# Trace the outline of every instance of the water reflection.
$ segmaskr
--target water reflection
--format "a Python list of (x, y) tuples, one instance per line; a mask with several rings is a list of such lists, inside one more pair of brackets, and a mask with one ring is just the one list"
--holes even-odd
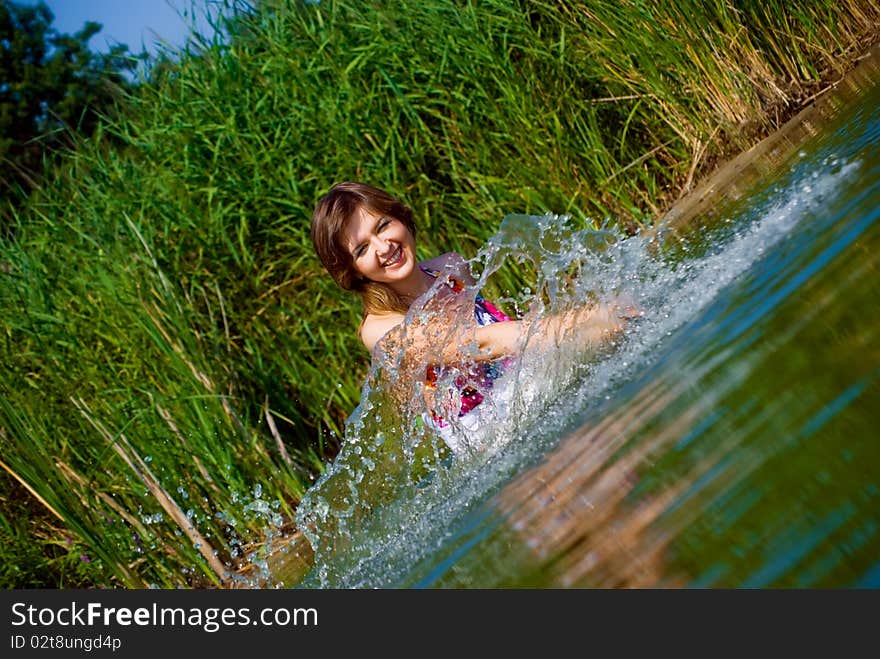
[[(798, 227), (684, 329), (678, 339), (631, 395), (570, 436), (539, 465), (505, 487), (493, 504), (532, 556), (517, 559), (531, 571), (531, 585), (610, 587), (876, 587), (880, 546), (880, 445), (877, 439), (880, 368), (878, 333), (880, 242), (880, 161), (877, 156), (880, 97), (875, 89), (835, 131), (801, 158), (785, 186), (809, 197), (787, 207)], [(819, 171), (842, 172), (848, 165), (852, 170), (829, 189), (810, 187)], [(757, 205), (752, 198), (735, 225), (742, 236)], [(840, 153), (847, 164), (827, 154)]]

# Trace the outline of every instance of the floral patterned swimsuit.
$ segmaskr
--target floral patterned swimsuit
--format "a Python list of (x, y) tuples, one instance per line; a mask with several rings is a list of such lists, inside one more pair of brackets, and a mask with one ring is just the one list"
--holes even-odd
[[(494, 380), (501, 376), (507, 360), (499, 361), (483, 361), (477, 363), (465, 373), (456, 377), (454, 382), (459, 395), (460, 405), (458, 416), (463, 417), (484, 401), (484, 392), (492, 388)], [(512, 319), (477, 293), (474, 306), (474, 317), (479, 326), (485, 326), (492, 323), (509, 321)], [(444, 371), (443, 365), (430, 364), (427, 368), (426, 379), (426, 387), (430, 390), (436, 389), (438, 382)], [(456, 293), (462, 292), (466, 287), (460, 280), (452, 275), (448, 275), (447, 284)], [(441, 429), (449, 427), (449, 421), (436, 411), (432, 409), (431, 414), (433, 422)], [(436, 279), (441, 272), (420, 266), (423, 272)]]

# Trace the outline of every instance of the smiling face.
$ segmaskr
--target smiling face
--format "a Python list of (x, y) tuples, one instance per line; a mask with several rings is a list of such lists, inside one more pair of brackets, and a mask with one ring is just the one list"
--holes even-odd
[(402, 221), (388, 214), (378, 214), (360, 205), (350, 217), (341, 237), (341, 241), (351, 256), (353, 267), (361, 276), (373, 282), (384, 283), (401, 293), (408, 291), (410, 281), (417, 270), (414, 236)]
[(411, 209), (404, 203), (387, 192), (370, 185), (354, 181), (336, 183), (317, 203), (312, 215), (310, 233), (315, 252), (324, 267), (342, 289), (356, 292), (361, 298), (364, 314), (406, 313), (411, 302), (426, 291), (431, 283), (430, 278), (421, 271), (416, 262), (415, 245), (416, 227)]

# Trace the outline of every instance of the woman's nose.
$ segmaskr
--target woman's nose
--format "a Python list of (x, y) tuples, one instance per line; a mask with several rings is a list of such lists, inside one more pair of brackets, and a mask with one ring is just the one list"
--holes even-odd
[(390, 248), (390, 243), (387, 239), (377, 236), (375, 236), (371, 239), (376, 253), (380, 256), (384, 255)]

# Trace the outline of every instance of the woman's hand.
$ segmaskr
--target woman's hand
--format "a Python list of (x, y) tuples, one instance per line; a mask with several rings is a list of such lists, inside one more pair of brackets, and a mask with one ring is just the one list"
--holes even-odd
[(644, 311), (635, 301), (632, 297), (627, 295), (619, 297), (609, 305), (615, 314), (621, 319), (627, 321), (644, 316)]

